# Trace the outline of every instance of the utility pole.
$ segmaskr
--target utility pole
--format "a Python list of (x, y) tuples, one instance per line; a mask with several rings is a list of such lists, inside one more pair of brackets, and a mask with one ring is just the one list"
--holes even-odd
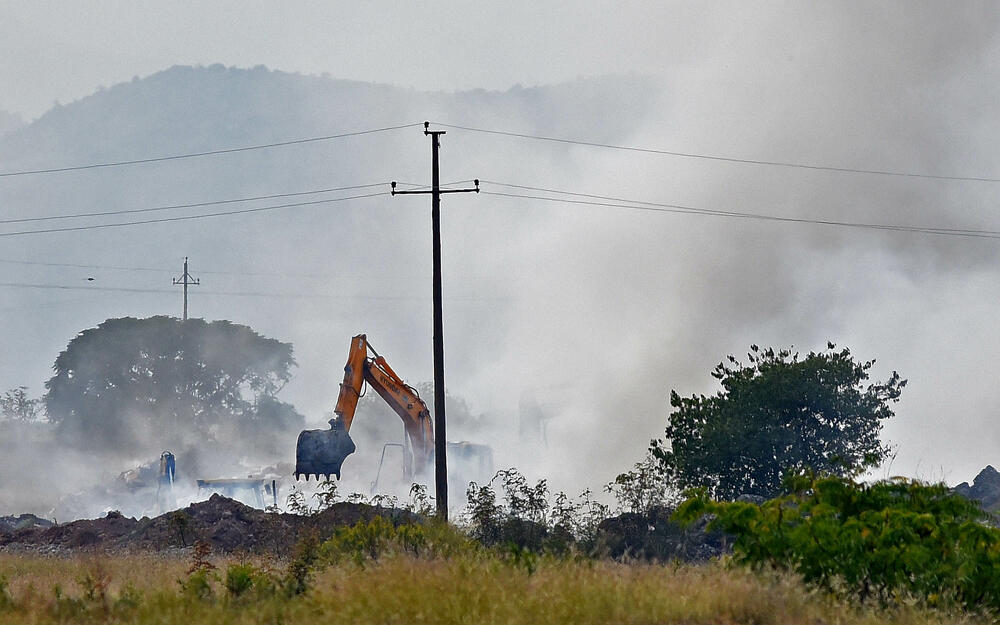
[(429, 122), (424, 122), (424, 134), (432, 139), (432, 186), (431, 190), (411, 191), (396, 191), (396, 181), (391, 182), (391, 195), (404, 194), (430, 194), (432, 198), (433, 314), (434, 399), (435, 469), (435, 494), (437, 514), (443, 520), (447, 520), (448, 512), (448, 489), (446, 453), (447, 447), (445, 405), (444, 361), (441, 276), (440, 195), (446, 193), (454, 193), (479, 192), (479, 180), (475, 179), (475, 189), (440, 189), (439, 158), (440, 137), (446, 131), (429, 131)]
[(192, 278), (188, 271), (188, 257), (184, 257), (183, 272), (181, 278), (173, 278), (173, 285), (183, 285), (183, 319), (185, 322), (188, 318), (188, 285), (200, 285), (200, 279)]

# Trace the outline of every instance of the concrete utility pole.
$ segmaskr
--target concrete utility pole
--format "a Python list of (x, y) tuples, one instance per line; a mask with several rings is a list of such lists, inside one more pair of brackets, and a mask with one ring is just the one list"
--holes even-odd
[(173, 278), (173, 285), (183, 285), (183, 320), (188, 320), (188, 285), (200, 285), (200, 279), (192, 278), (188, 271), (188, 257), (184, 257), (183, 272), (181, 278)]
[(431, 137), (432, 147), (432, 186), (431, 190), (411, 191), (396, 191), (396, 181), (391, 182), (391, 195), (404, 194), (430, 194), (432, 198), (433, 314), (434, 397), (435, 471), (435, 494), (437, 514), (442, 520), (447, 520), (448, 512), (448, 490), (446, 453), (447, 447), (445, 405), (444, 360), (441, 279), (440, 195), (446, 193), (479, 192), (479, 180), (475, 179), (475, 189), (440, 189), (439, 158), (440, 137), (446, 131), (429, 131), (429, 122), (424, 122), (424, 134)]

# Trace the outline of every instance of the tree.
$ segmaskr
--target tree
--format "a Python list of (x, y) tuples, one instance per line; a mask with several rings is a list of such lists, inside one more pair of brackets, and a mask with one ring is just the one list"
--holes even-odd
[(0, 415), (4, 420), (28, 423), (38, 420), (42, 409), (41, 400), (28, 397), (26, 386), (19, 386), (5, 392), (0, 401)]
[(303, 419), (288, 406), (272, 398), (290, 378), (290, 370), (294, 363), (291, 345), (259, 335), (251, 328), (226, 321), (183, 320), (162, 316), (143, 319), (129, 318), (110, 319), (75, 336), (54, 363), (55, 374), (46, 384), (45, 403), (49, 416), (65, 439), (83, 446), (131, 446), (149, 438), (154, 446), (193, 438), (210, 439), (223, 432), (282, 425)]
[(679, 507), (674, 519), (686, 524), (709, 517), (709, 528), (734, 536), (733, 561), (756, 569), (771, 568), (790, 570), (808, 584), (861, 601), (874, 599), (884, 604), (898, 604), (903, 597), (937, 607), (956, 607), (995, 614), (1000, 605), (1000, 530), (988, 525), (989, 518), (978, 503), (968, 500), (943, 484), (929, 484), (902, 478), (865, 483), (846, 478), (808, 473), (786, 476), (786, 495), (757, 504), (745, 502), (714, 502), (701, 489)]
[(672, 390), (670, 400), (672, 410), (663, 440), (654, 439), (649, 447), (666, 479), (680, 488), (705, 487), (718, 499), (732, 500), (745, 493), (769, 498), (779, 493), (785, 472), (808, 469), (842, 475), (882, 463), (890, 449), (878, 440), (883, 421), (895, 415), (889, 405), (897, 400), (905, 383), (895, 371), (886, 382), (864, 384), (875, 361), (856, 362), (847, 348), (837, 351), (831, 342), (825, 352), (810, 352), (804, 359), (788, 350), (775, 351), (751, 346), (747, 366), (730, 356), (711, 372), (723, 387), (715, 396), (682, 397)]

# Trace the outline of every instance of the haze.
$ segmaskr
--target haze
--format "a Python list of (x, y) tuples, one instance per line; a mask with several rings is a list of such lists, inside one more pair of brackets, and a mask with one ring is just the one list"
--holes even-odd
[[(196, 152), (432, 121), (456, 125), (710, 156), (965, 178), (1000, 179), (998, 12), (990, 3), (704, 3), (368, 3), (348, 9), (325, 3), (170, 3), (107, 2), (93, 5), (37, 2), (0, 4), (0, 172)], [(1000, 336), (993, 309), (1000, 295), (997, 239), (621, 209), (482, 194), (447, 196), (444, 205), (445, 320), (447, 387), (488, 424), (459, 436), (494, 443), (498, 462), (570, 490), (597, 488), (641, 458), (651, 438), (662, 434), (671, 388), (682, 394), (714, 392), (710, 369), (728, 354), (743, 356), (750, 344), (820, 350), (830, 340), (877, 364), (876, 378), (897, 370), (910, 381), (884, 434), (898, 449), (893, 463), (879, 471), (958, 483), (998, 460), (1000, 390), (991, 364)], [(1, 327), (0, 390), (24, 384), (38, 396), (57, 354), (77, 332), (115, 316), (180, 315), (180, 291), (170, 285), (186, 255), (202, 284), (192, 289), (191, 315), (239, 322), (294, 346), (299, 367), (280, 396), (318, 425), (333, 406), (350, 337), (364, 331), (403, 377), (415, 383), (431, 379), (430, 230), (427, 198), (380, 196), (325, 205), (179, 222), (0, 238), (4, 322)], [(868, 174), (720, 161), (535, 141), (449, 128), (443, 140), (442, 177), (449, 181), (482, 178), (484, 191), (536, 195), (489, 181), (691, 207), (807, 220), (999, 231), (995, 207), (1000, 182)], [(417, 126), (363, 137), (184, 161), (0, 179), (0, 211), (5, 219), (132, 209), (374, 183), (429, 181), (429, 143)], [(542, 395), (554, 406), (545, 445), (516, 443), (519, 404), (527, 394)], [(2, 233), (42, 226), (6, 223)], [(99, 224), (94, 218), (50, 225)]]

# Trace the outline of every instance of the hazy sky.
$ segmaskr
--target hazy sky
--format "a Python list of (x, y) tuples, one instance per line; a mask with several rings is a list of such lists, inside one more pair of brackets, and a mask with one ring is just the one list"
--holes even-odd
[(435, 90), (494, 88), (565, 81), (581, 76), (635, 72), (659, 74), (698, 60), (721, 44), (741, 45), (731, 39), (749, 19), (761, 20), (763, 13), (783, 14), (795, 5), (745, 10), (739, 2), (705, 8), (704, 3), (562, 1), (448, 2), (199, 2), (182, 0), (177, 2), (107, 1), (88, 3), (62, 2), (3, 2), (0, 6), (0, 52), (5, 60), (0, 70), (0, 107), (32, 118), (59, 100), (64, 103), (92, 92), (99, 85), (108, 86), (179, 64), (266, 65), (271, 68)]
[[(317, 2), (0, 2), (0, 108), (34, 120), (58, 101), (65, 104), (104, 88), (180, 64), (254, 66), (428, 90), (506, 89), (514, 85), (549, 84), (608, 74), (640, 74), (657, 80), (664, 92), (658, 111), (627, 136), (630, 144), (708, 155), (889, 171), (987, 178), (1000, 178), (1000, 39), (1000, 8), (990, 2), (532, 2), (345, 3)], [(625, 469), (662, 429), (667, 387), (685, 394), (712, 390), (708, 370), (728, 353), (742, 354), (751, 343), (814, 349), (831, 340), (850, 347), (862, 358), (879, 358), (879, 376), (894, 368), (911, 381), (887, 434), (900, 451), (890, 472), (961, 482), (987, 463), (1000, 463), (1000, 396), (991, 364), (1000, 339), (995, 310), (1000, 294), (996, 239), (966, 239), (719, 219), (640, 216), (604, 220), (554, 212), (509, 245), (537, 257), (546, 271), (525, 271), (518, 289), (543, 299), (557, 288), (564, 301), (513, 315), (502, 354), (492, 359), (484, 348), (480, 365), (452, 377), (475, 406), (503, 404), (491, 383), (518, 366), (543, 376), (572, 362), (582, 368), (575, 382), (591, 389), (578, 402), (613, 419), (555, 455), (551, 470), (571, 475), (578, 467), (564, 459), (591, 452), (609, 460), (587, 479)], [(634, 154), (577, 151), (549, 171), (515, 172), (517, 182), (720, 209), (812, 219), (1000, 230), (996, 207), (1000, 183), (836, 173), (694, 160), (638, 159)], [(499, 275), (512, 261), (493, 251), (484, 262)], [(573, 421), (554, 423), (554, 432), (574, 441)], [(472, 343), (456, 328), (455, 353)], [(82, 249), (66, 249), (66, 257), (82, 258)]]

